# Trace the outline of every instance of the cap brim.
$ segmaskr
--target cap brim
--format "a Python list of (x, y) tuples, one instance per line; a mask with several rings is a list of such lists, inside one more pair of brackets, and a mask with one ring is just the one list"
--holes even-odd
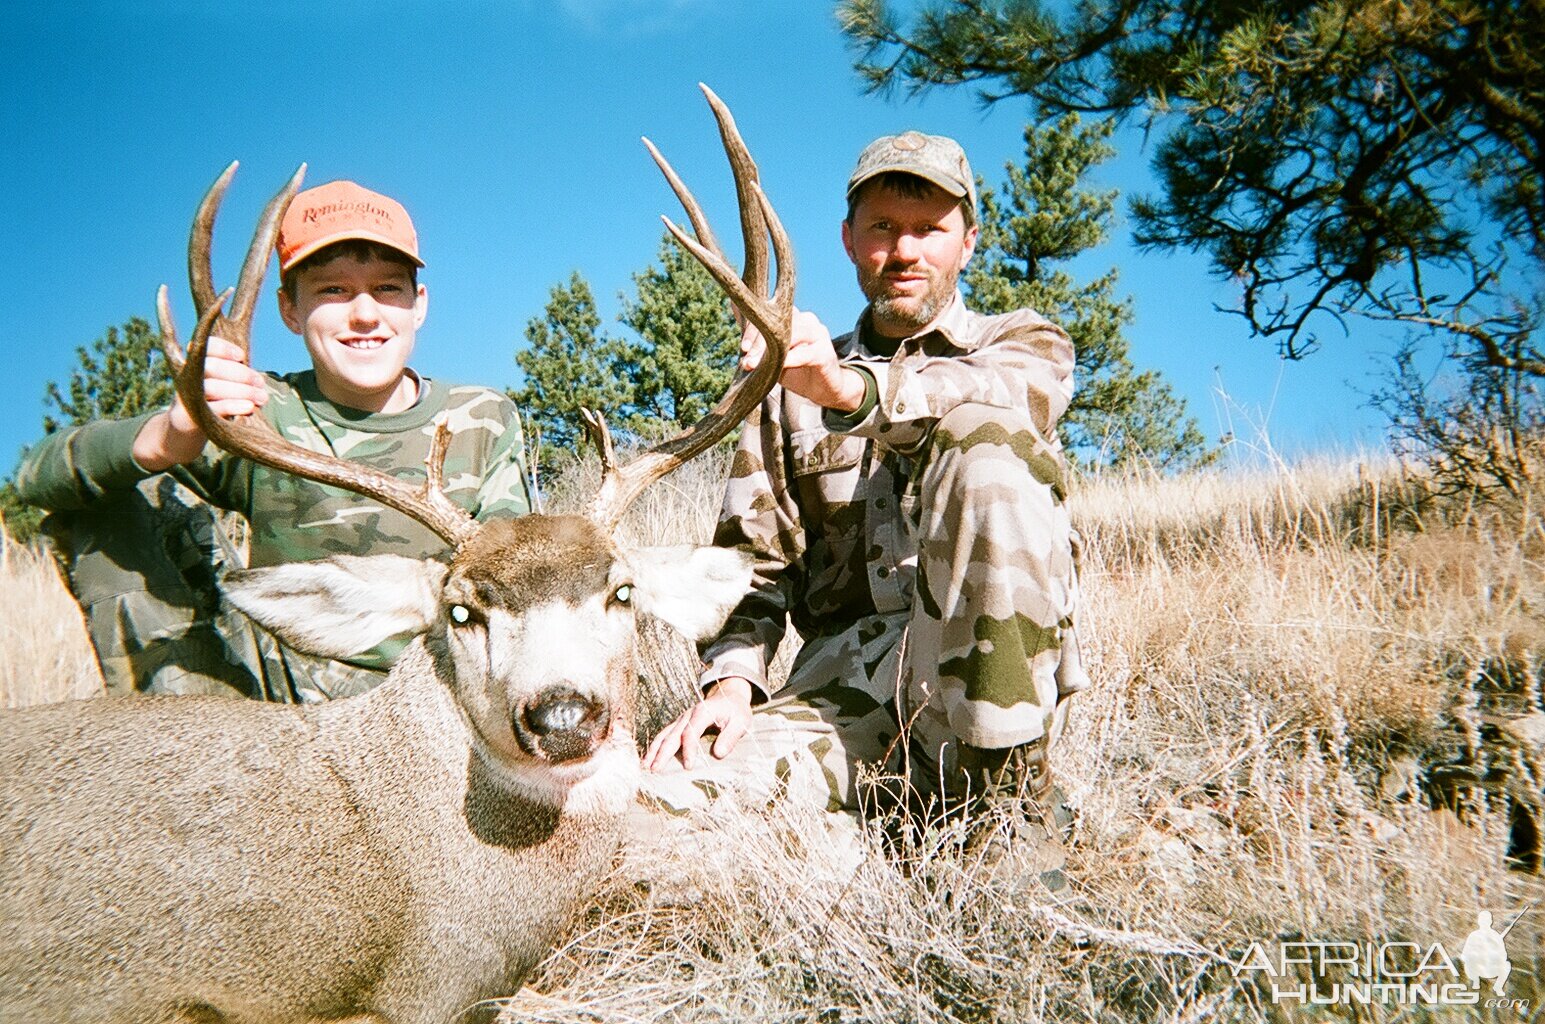
[(281, 263), (280, 270), (282, 274), (301, 261), (325, 247), (341, 241), (352, 240), (370, 241), (382, 245), (403, 255), (420, 268), (425, 266), (424, 261), (413, 253), (409, 252), (393, 241), (382, 235), (361, 229), (346, 229), (313, 241), (291, 254), (287, 261)]
[(873, 178), (882, 174), (895, 172), (904, 173), (930, 182), (956, 198), (965, 198), (969, 193), (968, 189), (944, 174), (920, 170), (911, 166), (886, 165), (869, 170), (863, 176), (850, 181), (846, 194), (849, 199), (857, 189)]

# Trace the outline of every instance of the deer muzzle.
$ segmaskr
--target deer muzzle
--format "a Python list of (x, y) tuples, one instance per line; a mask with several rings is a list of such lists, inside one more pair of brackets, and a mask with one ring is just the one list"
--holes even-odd
[(514, 730), (518, 743), (527, 754), (555, 763), (565, 763), (584, 759), (594, 751), (610, 732), (611, 716), (607, 703), (584, 695), (569, 687), (559, 686), (547, 689), (523, 705), (515, 715)]

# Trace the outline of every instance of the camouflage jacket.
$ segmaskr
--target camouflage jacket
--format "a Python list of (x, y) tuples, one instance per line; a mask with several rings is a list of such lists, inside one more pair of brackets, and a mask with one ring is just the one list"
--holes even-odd
[(1054, 427), (1073, 396), (1074, 349), (1065, 331), (1030, 309), (989, 317), (968, 310), (959, 294), (931, 330), (903, 340), (892, 358), (875, 354), (862, 343), (864, 318), (856, 330), (833, 341), (845, 362), (874, 378), (872, 400), (850, 417), (837, 414), (777, 387), (746, 420), (733, 463), (715, 538), (717, 545), (745, 547), (757, 558), (753, 588), (715, 639), (702, 646), (702, 686), (728, 676), (744, 676), (760, 689), (758, 703), (774, 692), (766, 671), (790, 621), (802, 638), (841, 631), (863, 616), (905, 612), (912, 606), (917, 554), (910, 523), (917, 504), (914, 465), (939, 418), (963, 402), (1024, 410), (1060, 453)]
[[(531, 507), (520, 422), (515, 407), (505, 395), (484, 387), (456, 386), (421, 378), (419, 399), (411, 409), (395, 414), (370, 414), (335, 405), (320, 394), (312, 370), (267, 378), (270, 399), (261, 412), (283, 437), (303, 447), (381, 469), (407, 480), (421, 481), (436, 421), (444, 415), (455, 432), (444, 464), (447, 496), (477, 517), (525, 514)], [(209, 446), (197, 460), (167, 471), (208, 503), (242, 514), (251, 526), (249, 563), (253, 568), (335, 555), (393, 553), (411, 557), (445, 557), (447, 544), (421, 524), (361, 496), (264, 467)], [(132, 459), (132, 443), (151, 413), (133, 419), (92, 423), (51, 435), (31, 451), (18, 470), (17, 487), (25, 501), (56, 511), (88, 508), (107, 495), (131, 488), (151, 474)]]

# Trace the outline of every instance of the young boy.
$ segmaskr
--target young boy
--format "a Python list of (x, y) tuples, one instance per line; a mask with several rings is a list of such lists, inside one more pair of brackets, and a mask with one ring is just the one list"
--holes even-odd
[[(166, 409), (129, 420), (96, 422), (49, 436), (30, 453), (17, 473), (22, 498), (52, 511), (48, 524), (86, 618), (109, 691), (239, 694), (274, 701), (314, 701), (358, 693), (380, 682), (405, 643), (389, 640), (342, 662), (292, 651), (219, 600), (219, 580), (225, 568), (243, 564), (212, 505), (241, 515), (249, 526), (247, 564), (254, 567), (347, 554), (395, 553), (410, 557), (445, 557), (445, 543), (421, 525), (364, 497), (275, 471), (210, 447), (179, 399)], [(336, 181), (298, 194), (283, 219), (277, 244), (281, 274), (280, 317), (306, 343), (312, 369), (280, 376), (256, 372), (237, 345), (212, 337), (205, 377), (206, 394), (215, 413), (228, 416), (258, 411), (286, 440), (420, 481), (436, 423), (447, 418), (455, 433), (445, 461), (446, 493), (478, 518), (525, 514), (531, 506), (519, 417), (509, 398), (489, 388), (456, 386), (421, 376), (407, 366), (428, 308), (416, 233), (403, 206), (350, 181)]]

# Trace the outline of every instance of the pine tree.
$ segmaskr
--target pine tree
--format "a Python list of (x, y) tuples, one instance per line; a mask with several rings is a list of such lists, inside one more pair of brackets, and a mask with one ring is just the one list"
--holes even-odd
[[(78, 366), (72, 371), (66, 388), (51, 380), (45, 387), (43, 424), (44, 434), (51, 434), (63, 427), (83, 424), (99, 419), (132, 417), (170, 403), (174, 388), (161, 349), (159, 335), (146, 320), (133, 316), (120, 327), (109, 326), (103, 337), (76, 350)], [(0, 518), (13, 539), (25, 541), (35, 536), (43, 518), (42, 510), (24, 503), (9, 478), (0, 484)]]
[(105, 335), (94, 342), (89, 350), (85, 347), (77, 347), (78, 367), (72, 371), (67, 390), (52, 381), (46, 385), (44, 407), (52, 406), (64, 419), (45, 412), (43, 423), (45, 433), (53, 433), (63, 425), (77, 425), (99, 419), (131, 417), (169, 403), (173, 393), (173, 384), (161, 350), (159, 333), (144, 319), (133, 316), (121, 328), (108, 327)]
[(726, 392), (733, 377), (739, 351), (740, 334), (726, 298), (706, 270), (667, 236), (661, 242), (658, 268), (652, 265), (634, 276), (636, 300), (624, 300), (620, 321), (638, 334), (641, 343), (629, 347), (629, 356), (624, 363), (631, 390), (631, 429), (646, 434), (692, 425)]
[(575, 271), (567, 284), (554, 285), (543, 316), (530, 320), (525, 331), (529, 346), (516, 354), (516, 362), (525, 373), (525, 385), (509, 393), (536, 436), (538, 459), (544, 468), (552, 469), (575, 451), (583, 431), (580, 408), (602, 412), (614, 424), (630, 406), (632, 395), (624, 365), (629, 357), (623, 345), (600, 331), (600, 320), (589, 284)]
[(999, 191), (982, 189), (981, 231), (975, 256), (962, 277), (973, 307), (985, 312), (1001, 312), (1024, 307), (1034, 308), (1066, 329), (1075, 344), (1077, 391), (1061, 423), (1070, 454), (1082, 464), (1124, 465), (1139, 460), (1165, 469), (1196, 464), (1212, 459), (1194, 420), (1185, 415), (1185, 404), (1154, 371), (1136, 372), (1122, 330), (1133, 320), (1129, 300), (1115, 298), (1116, 273), (1114, 269), (1082, 288), (1067, 272), (1053, 267), (1107, 241), (1117, 192), (1092, 190), (1081, 184), (1088, 170), (1111, 156), (1111, 121), (1084, 126), (1076, 114), (1068, 114), (1052, 125), (1025, 129), (1025, 165), (1007, 165), (1007, 179)]
[(1238, 313), (1292, 359), (1314, 350), (1325, 327), (1346, 331), (1347, 313), (1400, 323), (1446, 342), (1457, 356), (1514, 374), (1545, 378), (1545, 357), (1536, 332), (1545, 315), (1539, 284), (1545, 261), (1545, 155), (1545, 11), (1538, 0), (1410, 0), (1398, 3), (1351, 3), (1335, 0), (1219, 4), (1213, 0), (1133, 0), (1117, 5), (1025, 0), (936, 0), (904, 6), (887, 0), (841, 0), (837, 12), (844, 31), (861, 51), (855, 69), (871, 89), (976, 85), (984, 102), (1026, 97), (1038, 117), (1092, 111), (1142, 120), (1158, 139), (1154, 161), (1161, 192), (1133, 204), (1138, 241), (1156, 248), (1198, 250), (1241, 291)]

